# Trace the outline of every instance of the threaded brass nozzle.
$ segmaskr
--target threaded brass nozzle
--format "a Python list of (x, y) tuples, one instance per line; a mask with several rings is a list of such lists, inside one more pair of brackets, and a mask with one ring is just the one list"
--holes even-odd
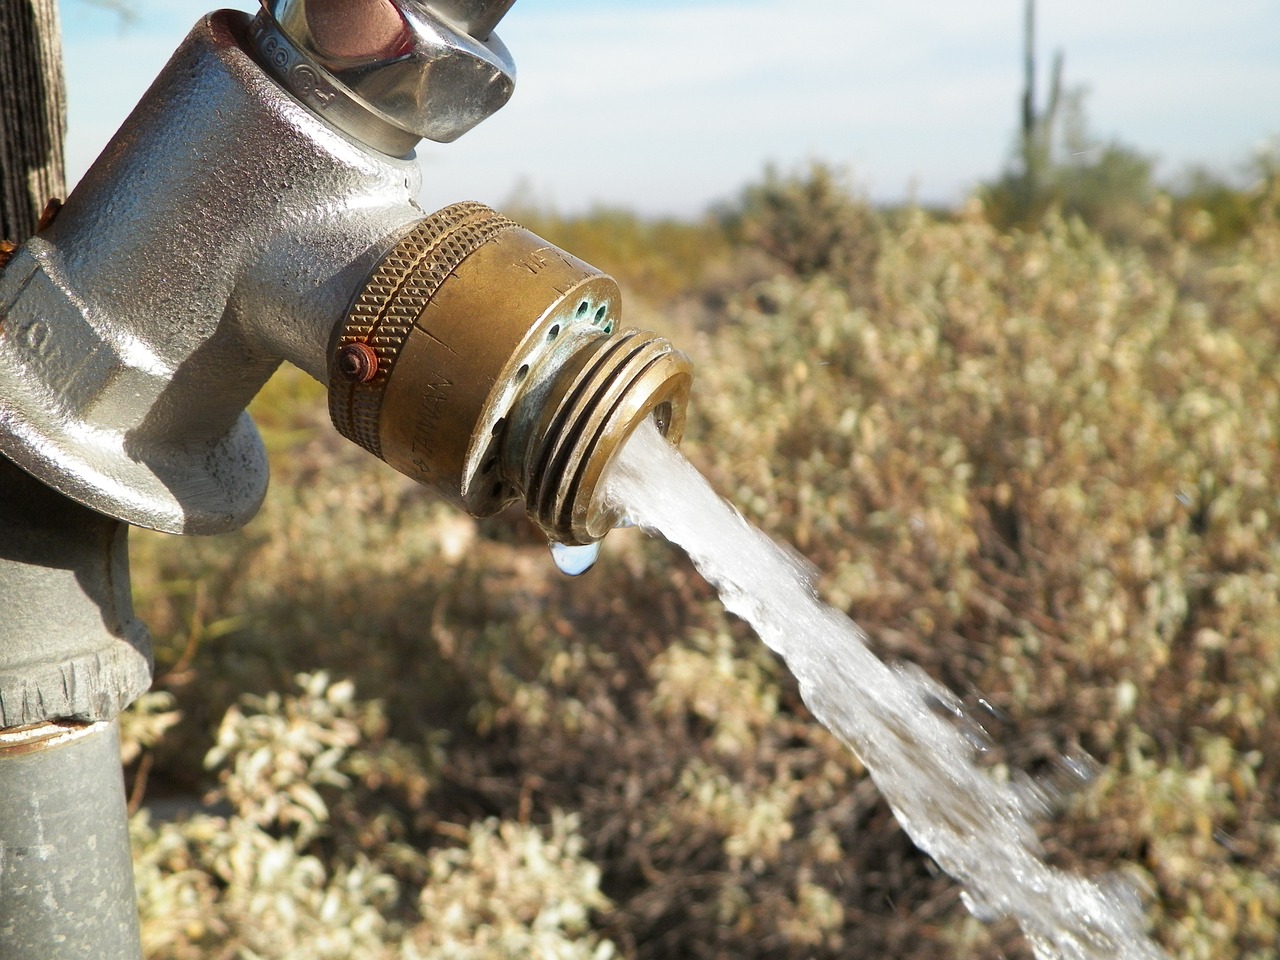
[(530, 517), (557, 542), (580, 545), (602, 538), (617, 520), (600, 503), (599, 481), (613, 456), (642, 419), (653, 417), (673, 441), (681, 437), (693, 371), (688, 358), (661, 336), (634, 330), (618, 331), (621, 295), (614, 280), (478, 203), (452, 205), (419, 223), (395, 245), (365, 282), (335, 334), (330, 363), (330, 411), (337, 430), (404, 473), (432, 487), (474, 516), (487, 516), (523, 497)]

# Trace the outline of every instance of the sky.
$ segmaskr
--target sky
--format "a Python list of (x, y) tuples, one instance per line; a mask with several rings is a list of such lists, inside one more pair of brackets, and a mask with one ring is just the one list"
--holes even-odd
[[(648, 215), (695, 216), (760, 178), (767, 163), (791, 171), (816, 158), (848, 170), (851, 180), (875, 201), (958, 205), (981, 180), (996, 176), (1011, 156), (1022, 88), (1022, 0), (715, 0), (519, 0), (497, 30), (518, 64), (517, 91), (508, 106), (452, 145), (425, 143), (418, 149), (429, 206), (470, 198), (501, 206), (517, 196), (573, 214), (600, 205), (626, 207)], [(1157, 175), (1170, 180), (1196, 164), (1242, 178), (1248, 158), (1280, 137), (1280, 3), (1275, 0), (1039, 0), (1038, 29), (1042, 81), (1055, 48), (1064, 51), (1066, 86), (1085, 88), (1090, 131), (1100, 141), (1118, 140), (1158, 160)], [(127, 0), (137, 16), (130, 24), (88, 0), (60, 0), (68, 83), (68, 165), (73, 179), (86, 169), (194, 22), (217, 4), (198, 0)], [(222, 0), (221, 5), (255, 11), (257, 0)]]

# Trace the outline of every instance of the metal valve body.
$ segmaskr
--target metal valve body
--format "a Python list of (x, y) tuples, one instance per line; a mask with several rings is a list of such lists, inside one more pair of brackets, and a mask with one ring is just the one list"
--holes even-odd
[(418, 164), (378, 153), (341, 134), (280, 88), (250, 55), (249, 17), (226, 10), (201, 20), (67, 201), (54, 223), (23, 246), (0, 275), (0, 451), (50, 486), (102, 513), (139, 525), (176, 533), (213, 533), (236, 528), (256, 513), (268, 481), (265, 454), (244, 408), (284, 358), (323, 379), (330, 332), (356, 289), (393, 238), (424, 213), (414, 201), (421, 183)]
[[(428, 218), (416, 202), (421, 176), (415, 161), (385, 153), (394, 126), (397, 150), (447, 120), (452, 136), (504, 101), (510, 82), (492, 26), (511, 0), (444, 4), (458, 24), (412, 0), (376, 0), (413, 38), (397, 63), (431, 51), (424, 30), (454, 36), (460, 73), (475, 80), (471, 97), (455, 92), (453, 113), (434, 101), (430, 86), (410, 97), (395, 64), (367, 58), (363, 71), (330, 51), (318, 83), (298, 84), (329, 39), (317, 26), (339, 0), (271, 1), (256, 20), (225, 10), (200, 22), (50, 226), (22, 247), (0, 275), (0, 452), (55, 489), (110, 517), (172, 533), (213, 533), (238, 527), (257, 511), (267, 480), (265, 454), (244, 407), (283, 359), (333, 385), (335, 422), (346, 435), (477, 516), (489, 514), (523, 496), (531, 516), (554, 539), (576, 544), (601, 538), (612, 524), (593, 502), (602, 468), (638, 420), (657, 411), (670, 437), (679, 438), (691, 375), (687, 358), (653, 335), (615, 334), (621, 300), (613, 280), (477, 204), (452, 207)], [(357, 138), (369, 129), (306, 99), (325, 83), (337, 82), (381, 125), (370, 144)], [(282, 37), (308, 57), (306, 70), (279, 66)], [(363, 358), (373, 372), (368, 383), (343, 372)], [(414, 109), (434, 118), (414, 127)], [(489, 33), (478, 41), (457, 24)]]

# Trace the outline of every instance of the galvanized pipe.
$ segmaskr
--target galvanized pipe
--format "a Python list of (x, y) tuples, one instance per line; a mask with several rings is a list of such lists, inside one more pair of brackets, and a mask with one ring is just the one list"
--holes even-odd
[(141, 955), (118, 739), (115, 717), (151, 683), (151, 656), (147, 631), (134, 616), (130, 596), (125, 524), (94, 512), (58, 494), (0, 456), (0, 702), (0, 956), (9, 960), (131, 960)]
[(89, 723), (43, 723), (0, 731), (0, 955), (6, 960), (132, 960), (142, 955), (116, 722)]
[(150, 686), (151, 678), (150, 641), (144, 626), (134, 616), (130, 594), (125, 524), (85, 508), (45, 486), (0, 456), (0, 627), (0, 729), (62, 719), (110, 720)]

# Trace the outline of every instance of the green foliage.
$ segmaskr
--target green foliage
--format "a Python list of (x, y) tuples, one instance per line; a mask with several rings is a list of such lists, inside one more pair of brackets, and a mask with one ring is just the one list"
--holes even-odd
[(1036, 233), (1003, 235), (979, 218), (942, 226), (919, 217), (881, 250), (875, 311), (853, 309), (840, 288), (826, 281), (773, 283), (742, 306), (733, 346), (721, 341), (700, 385), (698, 448), (709, 471), (753, 519), (795, 541), (828, 574), (824, 589), (894, 655), (905, 654), (960, 690), (973, 690), (1028, 732), (1009, 741), (1010, 758), (1020, 766), (1049, 764), (1076, 741), (1107, 763), (1104, 786), (1055, 841), (1086, 861), (1091, 843), (1137, 860), (1158, 893), (1164, 938), (1184, 956), (1274, 956), (1276, 881), (1261, 865), (1276, 856), (1275, 766), (1262, 764), (1267, 742), (1280, 734), (1274, 709), (1280, 684), (1276, 516), (1280, 407), (1275, 228), (1258, 229), (1226, 265), (1202, 273), (1184, 246), (1166, 262), (1108, 248), (1097, 234), (1056, 219)]
[(413, 933), (405, 955), (456, 960), (519, 960), (533, 956), (563, 960), (606, 960), (617, 955), (613, 944), (590, 934), (590, 914), (610, 905), (598, 889), (600, 870), (583, 857), (585, 843), (579, 834), (577, 818), (555, 813), (546, 833), (529, 825), (491, 819), (471, 825), (466, 834), (466, 846), (433, 850), (428, 859), (428, 879), (417, 904), (424, 921)]
[[(162, 692), (127, 727), (130, 748), (151, 765), (149, 801), (133, 822), (148, 956), (803, 958), (858, 956), (1029, 958), (1015, 930), (978, 924), (900, 831), (859, 764), (809, 718), (788, 675), (671, 549), (632, 530), (612, 533), (599, 566), (582, 580), (565, 580), (516, 516), (482, 524), (460, 515), (332, 435), (317, 392), (299, 375), (283, 374), (259, 401), (276, 477), (262, 514), (243, 534), (203, 541), (136, 538), (137, 604), (158, 637)], [(1150, 890), (1154, 931), (1176, 958), (1277, 958), (1280, 907), (1280, 497), (1280, 223), (1264, 190), (1247, 231), (1210, 249), (1187, 230), (1180, 209), (1155, 203), (1139, 222), (1140, 244), (1113, 245), (1078, 219), (1049, 214), (1033, 229), (1005, 233), (974, 203), (949, 223), (917, 211), (815, 236), (829, 266), (815, 272), (782, 263), (761, 280), (753, 252), (734, 250), (727, 275), (739, 280), (728, 300), (723, 273), (674, 302), (629, 304), (641, 322), (716, 303), (714, 321), (674, 334), (699, 367), (686, 452), (753, 521), (802, 550), (824, 573), (819, 588), (861, 623), (885, 657), (911, 659), (964, 695), (997, 742), (988, 762), (1070, 780), (1062, 754), (1091, 753), (1099, 772), (1044, 833), (1053, 860), (1091, 873), (1121, 865)], [(859, 201), (771, 176), (752, 196), (770, 196), (742, 220), (803, 250), (804, 224), (855, 213)], [(186, 795), (190, 813), (161, 823), (164, 799)], [(194, 770), (188, 758), (209, 753), (213, 770)]]
[(1099, 145), (1085, 145), (1057, 170), (1057, 201), (1064, 215), (1079, 217), (1107, 238), (1138, 239), (1143, 221), (1156, 193), (1153, 177), (1153, 163), (1151, 159), (1120, 143), (1112, 142)]
[(1050, 192), (1056, 143), (1064, 100), (1063, 80), (1064, 58), (1061, 49), (1054, 54), (1047, 101), (1043, 108), (1037, 104), (1036, 0), (1025, 0), (1024, 15), (1024, 86), (1021, 102), (1020, 130), (1017, 145), (1018, 168), (1007, 173), (1003, 180), (1006, 215), (1012, 223), (1026, 223), (1043, 214)]
[[(1084, 106), (1085, 89), (1062, 90), (1062, 55), (1055, 58), (1049, 102), (1042, 111), (1035, 107), (1033, 58), (1029, 35), (1027, 88), (1024, 92), (1022, 124), (1010, 164), (995, 180), (981, 184), (976, 195), (984, 205), (986, 218), (1002, 229), (1036, 230), (1050, 217), (1080, 218), (1110, 243), (1159, 243), (1171, 233), (1198, 246), (1221, 248), (1243, 241), (1255, 225), (1275, 216), (1277, 197), (1275, 148), (1261, 150), (1250, 166), (1251, 185), (1242, 186), (1204, 168), (1191, 168), (1173, 185), (1161, 189), (1155, 180), (1155, 159), (1116, 140), (1100, 141), (1089, 132)], [(1175, 229), (1152, 229), (1152, 218), (1166, 220), (1171, 206)], [(1034, 0), (1028, 0), (1028, 17), (1033, 16)]]
[(1014, 162), (995, 182), (983, 185), (980, 194), (987, 206), (990, 219), (1005, 227), (1034, 227), (1050, 212), (1080, 217), (1108, 238), (1132, 241), (1142, 239), (1139, 232), (1154, 194), (1153, 161), (1119, 142), (1098, 143), (1089, 135), (1083, 106), (1086, 91), (1063, 89), (1064, 58), (1061, 51), (1055, 53), (1047, 102), (1043, 108), (1037, 106), (1036, 71), (1035, 0), (1025, 0), (1024, 49), (1025, 74), (1019, 133)]
[(1254, 205), (1248, 192), (1229, 182), (1215, 173), (1203, 168), (1194, 168), (1186, 174), (1177, 192), (1174, 210), (1180, 233), (1201, 242), (1221, 244), (1238, 242), (1250, 229), (1255, 219)]
[(1257, 153), (1249, 165), (1242, 185), (1204, 168), (1191, 168), (1173, 191), (1173, 211), (1179, 234), (1200, 245), (1222, 248), (1243, 241), (1258, 223), (1274, 219), (1280, 206), (1280, 153), (1275, 144)]

